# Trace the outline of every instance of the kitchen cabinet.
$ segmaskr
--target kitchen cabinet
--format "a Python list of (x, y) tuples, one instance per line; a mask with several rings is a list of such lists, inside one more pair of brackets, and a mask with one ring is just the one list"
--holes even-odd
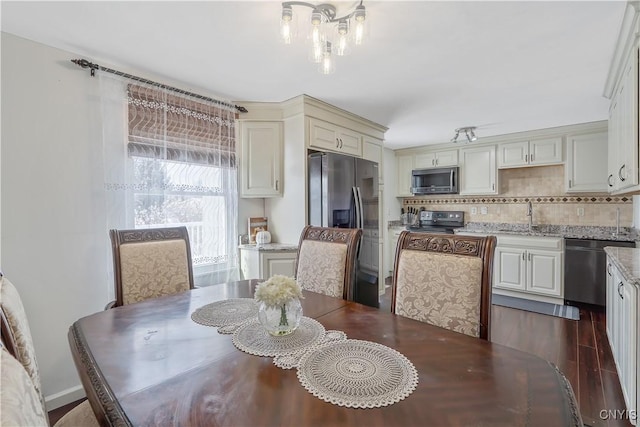
[(563, 160), (562, 140), (561, 136), (552, 138), (539, 139), (528, 141), (522, 141), (503, 143), (499, 144), (498, 149), (498, 168), (508, 168), (530, 166), (535, 166), (557, 164), (561, 164)]
[(638, 149), (639, 139), (638, 132), (639, 118), (638, 95), (638, 80), (639, 76), (638, 65), (639, 48), (636, 44), (624, 63), (620, 77), (612, 94), (609, 115), (608, 141), (609, 139), (608, 186), (610, 193), (617, 194), (640, 190), (640, 178), (638, 168)]
[(360, 266), (363, 270), (373, 272), (377, 274), (379, 261), (379, 235), (378, 230), (364, 229), (360, 249)]
[(357, 157), (362, 157), (363, 148), (362, 147), (362, 139), (360, 134), (354, 131), (324, 121), (311, 118), (309, 121), (309, 146), (314, 148), (351, 155)]
[(388, 251), (390, 258), (389, 265), (391, 269), (391, 275), (393, 276), (394, 270), (393, 272), (394, 267), (396, 250), (400, 234), (407, 229), (403, 226), (393, 226), (388, 229), (389, 235), (389, 244)]
[(283, 181), (283, 122), (253, 121), (239, 121), (239, 131), (241, 140), (240, 165), (240, 197), (276, 197), (282, 195)]
[(493, 287), (495, 293), (522, 298), (563, 304), (563, 259), (564, 255), (563, 250), (564, 240), (560, 238), (505, 235), (498, 235), (494, 259), (494, 280)]
[(577, 135), (569, 135), (567, 138), (565, 171), (565, 189), (567, 193), (576, 192), (604, 192), (608, 191), (607, 179), (607, 172), (608, 162), (604, 160), (608, 158), (607, 131), (601, 131), (587, 134)]
[[(606, 329), (627, 409), (631, 413), (635, 413), (637, 406), (639, 381), (638, 374), (638, 357), (640, 353), (638, 338), (638, 290), (636, 285), (626, 280), (621, 272), (608, 255), (607, 260), (607, 276)], [(631, 420), (635, 425), (635, 420)]]
[(254, 245), (244, 245), (240, 247), (240, 262), (243, 279), (267, 279), (276, 274), (283, 275), (290, 277), (295, 277), (295, 262), (297, 254), (297, 248), (281, 250), (267, 250), (258, 248)]
[(419, 154), (415, 156), (415, 169), (442, 167), (458, 166), (458, 149), (452, 150), (444, 150), (428, 152), (423, 154)]
[(396, 155), (397, 177), (397, 182), (396, 197), (412, 197), (413, 195), (411, 191), (412, 181), (412, 172), (415, 167), (414, 159), (414, 155)]
[(460, 171), (459, 193), (462, 195), (473, 195), (494, 194), (498, 194), (498, 178), (496, 164), (496, 147), (493, 145), (489, 146), (482, 146), (471, 148), (460, 149)]

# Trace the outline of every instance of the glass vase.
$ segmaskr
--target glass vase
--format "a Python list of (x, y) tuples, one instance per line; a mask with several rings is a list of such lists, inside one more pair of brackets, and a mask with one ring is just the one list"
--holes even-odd
[(279, 306), (268, 306), (262, 301), (259, 305), (258, 318), (260, 322), (271, 335), (276, 336), (282, 336), (290, 334), (299, 326), (302, 315), (302, 308), (298, 298), (295, 298), (290, 301)]

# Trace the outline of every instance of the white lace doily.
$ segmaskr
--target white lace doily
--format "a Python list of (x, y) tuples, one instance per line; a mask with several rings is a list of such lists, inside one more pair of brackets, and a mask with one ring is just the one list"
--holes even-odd
[(194, 322), (207, 326), (219, 327), (219, 333), (232, 333), (237, 327), (241, 323), (257, 316), (258, 312), (258, 304), (254, 299), (248, 298), (238, 298), (218, 301), (203, 306), (197, 309), (192, 313), (191, 317)]
[(316, 346), (318, 346), (347, 339), (346, 335), (343, 331), (331, 330), (327, 330), (323, 338), (322, 338), (310, 347), (288, 354), (277, 356), (274, 358), (273, 363), (278, 367), (282, 369), (288, 369), (297, 368), (300, 360), (302, 356)]
[(270, 335), (257, 319), (242, 324), (235, 332), (233, 336), (233, 344), (240, 350), (253, 355), (273, 357), (293, 353), (309, 347), (313, 345), (323, 338), (325, 334), (325, 328), (316, 320), (303, 316), (300, 321), (300, 325), (293, 333), (283, 336), (274, 336)]
[(327, 402), (342, 406), (356, 408), (371, 408), (391, 405), (405, 398), (417, 388), (418, 376), (414, 365), (403, 355), (395, 350), (380, 344), (366, 341), (348, 339), (313, 348), (302, 356), (298, 364), (297, 376), (301, 384), (313, 395)]

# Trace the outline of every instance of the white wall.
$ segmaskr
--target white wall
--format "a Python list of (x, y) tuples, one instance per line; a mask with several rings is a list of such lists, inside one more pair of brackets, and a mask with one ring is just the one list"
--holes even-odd
[(393, 257), (388, 242), (392, 239), (388, 234), (388, 222), (400, 219), (401, 200), (403, 199), (395, 197), (397, 190), (397, 173), (395, 153), (393, 150), (386, 148), (383, 151), (383, 166), (384, 188), (383, 213), (384, 249), (383, 259), (384, 263), (383, 269), (384, 277), (388, 276), (393, 267)]
[[(107, 274), (112, 262), (105, 216), (105, 201), (103, 185), (101, 130), (98, 90), (98, 80), (69, 61), (77, 55), (32, 42), (6, 33), (1, 33), (1, 124), (0, 208), (0, 249), (2, 256), (2, 269), (8, 279), (18, 288), (24, 303), (34, 340), (45, 397), (51, 409), (79, 398), (83, 393), (69, 349), (66, 331), (75, 320), (103, 309), (113, 291), (113, 283), (108, 280)], [(264, 215), (264, 200), (239, 200), (239, 219)], [(160, 79), (131, 70), (126, 71), (156, 80)], [(239, 222), (239, 233), (246, 232), (246, 225)]]

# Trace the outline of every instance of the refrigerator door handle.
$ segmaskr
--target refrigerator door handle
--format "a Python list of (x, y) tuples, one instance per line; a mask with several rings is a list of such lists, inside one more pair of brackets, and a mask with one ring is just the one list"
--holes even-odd
[(361, 218), (360, 203), (358, 191), (357, 187), (352, 187), (352, 192), (353, 202), (355, 214), (355, 224), (352, 226), (355, 228), (361, 228), (360, 226)]
[(359, 208), (359, 219), (358, 226), (359, 228), (364, 229), (364, 214), (363, 205), (360, 188), (356, 186), (357, 201)]

